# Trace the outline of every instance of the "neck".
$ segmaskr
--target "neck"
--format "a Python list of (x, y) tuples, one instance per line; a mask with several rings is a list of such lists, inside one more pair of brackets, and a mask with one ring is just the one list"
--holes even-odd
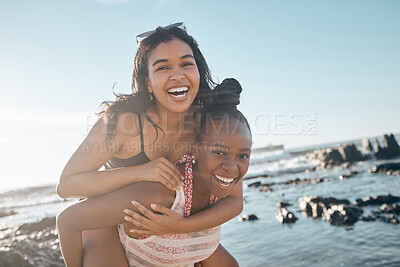
[(201, 177), (197, 167), (195, 164), (193, 167), (193, 205), (197, 210), (205, 208), (209, 205), (210, 193), (211, 193), (209, 189), (204, 183)]
[(154, 121), (167, 133), (178, 134), (185, 133), (185, 129), (186, 130), (192, 129), (193, 121), (193, 115), (195, 109), (191, 108), (185, 112), (180, 113), (172, 112), (168, 111), (161, 106), (156, 104), (156, 105), (150, 107), (147, 112), (150, 118)]

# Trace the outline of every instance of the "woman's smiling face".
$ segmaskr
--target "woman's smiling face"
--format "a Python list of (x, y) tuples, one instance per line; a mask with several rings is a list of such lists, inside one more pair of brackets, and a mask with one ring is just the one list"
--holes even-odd
[(170, 41), (161, 43), (152, 51), (148, 61), (148, 70), (149, 76), (146, 81), (149, 92), (153, 94), (157, 101), (157, 105), (168, 111), (179, 113), (187, 111), (193, 102), (199, 90), (200, 77), (193, 53), (189, 45), (181, 40), (175, 38)]
[(195, 184), (204, 190), (209, 190), (219, 198), (224, 198), (230, 193), (234, 185), (238, 182), (242, 182), (241, 180), (247, 171), (249, 166), (249, 161), (251, 150), (251, 134), (245, 123), (236, 119), (231, 117), (226, 117), (230, 119), (216, 121), (208, 123), (208, 130), (202, 134), (201, 144), (196, 151), (195, 156), (198, 160), (196, 166), (197, 177), (194, 179), (198, 179)]

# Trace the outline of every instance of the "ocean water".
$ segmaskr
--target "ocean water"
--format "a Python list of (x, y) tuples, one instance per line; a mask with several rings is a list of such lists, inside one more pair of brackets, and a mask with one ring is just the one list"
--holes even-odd
[[(245, 185), (259, 180), (264, 183), (276, 183), (297, 178), (330, 178), (327, 182), (303, 185), (272, 185), (272, 192), (260, 192), (255, 188), (244, 188), (245, 206), (242, 214), (255, 214), (260, 220), (240, 222), (235, 218), (223, 225), (221, 242), (235, 257), (241, 266), (255, 267), (260, 266), (400, 266), (400, 226), (377, 221), (371, 222), (358, 221), (354, 226), (348, 227), (332, 226), (324, 220), (304, 217), (299, 210), (298, 198), (308, 195), (325, 195), (330, 197), (345, 198), (351, 201), (369, 196), (389, 194), (400, 196), (400, 177), (383, 174), (372, 174), (367, 171), (374, 165), (389, 162), (399, 162), (400, 159), (389, 161), (372, 160), (361, 162), (346, 169), (341, 169), (314, 171), (307, 173), (303, 170), (317, 166), (320, 162), (305, 162), (305, 155), (300, 153), (293, 156), (287, 151), (282, 150), (253, 155), (250, 168), (247, 176), (267, 174), (273, 176), (268, 178), (243, 180)], [(36, 221), (43, 218), (55, 216), (61, 210), (76, 200), (65, 201), (56, 195), (55, 185), (0, 191), (0, 219), (0, 228)], [(280, 224), (274, 216), (278, 209), (275, 204), (280, 201), (293, 204), (287, 208), (300, 219), (294, 224)], [(342, 180), (338, 177), (350, 171), (358, 171), (358, 175)], [(379, 206), (370, 206), (363, 208), (365, 217), (373, 211), (377, 211)], [(4, 216), (5, 212), (14, 212), (14, 215)]]
[[(399, 162), (400, 159), (389, 161), (365, 161), (346, 169), (294, 173), (294, 170), (299, 170), (306, 167), (307, 163), (303, 162), (304, 156), (300, 156), (292, 158), (287, 158), (259, 166), (253, 166), (249, 172), (252, 175), (269, 173), (275, 175), (268, 178), (245, 180), (245, 185), (258, 181), (265, 183), (277, 183), (298, 178), (329, 178), (329, 181), (316, 184), (298, 185), (279, 185), (271, 186), (273, 192), (260, 192), (255, 188), (244, 188), (245, 205), (243, 214), (255, 214), (260, 220), (240, 222), (234, 219), (224, 225), (222, 233), (222, 243), (236, 258), (242, 266), (369, 266), (400, 266), (400, 226), (377, 221), (369, 222), (359, 221), (352, 227), (332, 226), (324, 220), (308, 218), (299, 211), (298, 198), (309, 195), (323, 195), (343, 199), (347, 199), (351, 202), (359, 198), (370, 196), (390, 194), (400, 196), (400, 177), (383, 174), (373, 174), (367, 172), (373, 165), (390, 162)], [(275, 219), (275, 214), (278, 210), (276, 204), (281, 201), (293, 204), (286, 209), (294, 213), (299, 220), (292, 224), (281, 224)], [(364, 208), (363, 216), (371, 215), (371, 211), (379, 211), (379, 206), (369, 206)], [(359, 174), (344, 180), (339, 179), (340, 175), (349, 173), (349, 171), (358, 171)], [(308, 165), (314, 166), (315, 162)]]

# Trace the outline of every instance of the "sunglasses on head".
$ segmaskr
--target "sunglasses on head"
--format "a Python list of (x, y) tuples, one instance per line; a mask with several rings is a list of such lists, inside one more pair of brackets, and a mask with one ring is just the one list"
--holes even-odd
[[(157, 31), (155, 30), (149, 30), (151, 31), (147, 31), (136, 36), (136, 41), (138, 45), (142, 40), (151, 35), (155, 33)], [(175, 27), (177, 27), (187, 32), (186, 26), (185, 26), (184, 22), (177, 22), (179, 23), (174, 23), (161, 28), (165, 29), (169, 29)]]

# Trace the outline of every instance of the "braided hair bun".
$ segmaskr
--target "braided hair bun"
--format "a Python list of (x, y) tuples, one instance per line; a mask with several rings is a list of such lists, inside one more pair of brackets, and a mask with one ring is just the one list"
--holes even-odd
[(223, 80), (221, 84), (217, 85), (214, 89), (212, 93), (213, 94), (213, 98), (212, 105), (223, 105), (234, 106), (236, 107), (240, 102), (240, 93), (242, 92), (242, 88), (240, 84), (236, 79), (232, 78), (228, 78)]
[(224, 120), (231, 118), (235, 119), (242, 122), (246, 125), (250, 132), (250, 127), (245, 117), (237, 108), (240, 102), (240, 93), (242, 92), (242, 88), (240, 84), (236, 79), (232, 78), (228, 78), (223, 80), (221, 84), (217, 85), (208, 96), (204, 106), (200, 111), (201, 117), (199, 124), (197, 140), (200, 142), (202, 134), (207, 133), (207, 127), (208, 123), (212, 123), (213, 121)]

